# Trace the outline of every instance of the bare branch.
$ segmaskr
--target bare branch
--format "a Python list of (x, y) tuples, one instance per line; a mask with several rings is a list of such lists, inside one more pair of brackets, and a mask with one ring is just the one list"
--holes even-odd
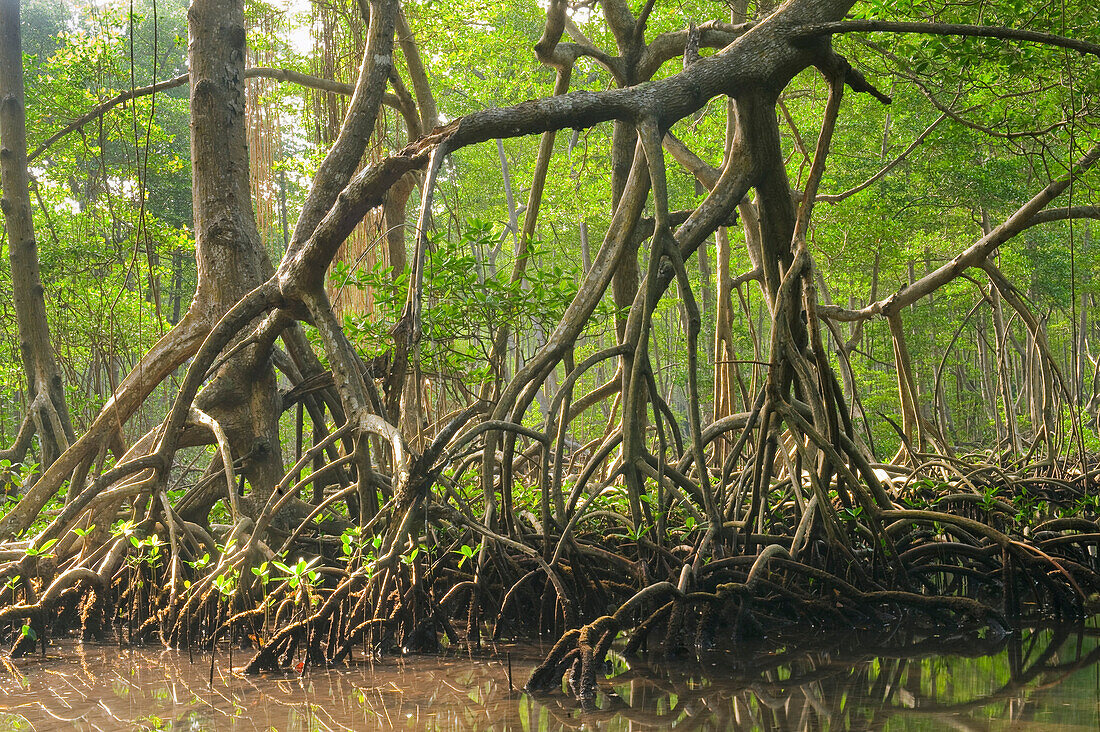
[(1074, 50), (1082, 54), (1090, 54), (1100, 57), (1100, 45), (1045, 32), (996, 26), (939, 23), (862, 20), (846, 20), (806, 25), (796, 31), (795, 36), (807, 39), (829, 34), (859, 32), (883, 32), (994, 38), (1032, 42)]
[(1100, 219), (1100, 206), (1086, 206), (1077, 206), (1045, 210), (1038, 213), (1028, 222), (1027, 227), (1058, 221), (1083, 218)]
[(338, 136), (317, 171), (304, 203), (289, 246), (291, 250), (310, 236), (338, 195), (347, 185), (357, 168), (372, 132), (393, 65), (393, 51), (396, 22), (399, 6), (398, 0), (374, 0), (371, 4), (371, 16), (368, 40), (364, 47), (360, 70), (355, 89)]
[(48, 138), (33, 151), (28, 154), (28, 162), (34, 160), (60, 138), (82, 127), (86, 124), (116, 107), (130, 100), (181, 86), (189, 82), (189, 75), (185, 74), (168, 80), (136, 89), (123, 91), (72, 122)]
[[(71, 122), (53, 134), (37, 146), (28, 156), (28, 161), (32, 161), (40, 156), (60, 139), (81, 128), (92, 121), (129, 101), (183, 86), (189, 83), (189, 74), (183, 74), (173, 78), (150, 85), (122, 91)], [(354, 92), (354, 85), (321, 78), (301, 73), (293, 70), (262, 67), (245, 69), (245, 78), (266, 78), (278, 81), (297, 84), (307, 88), (349, 96)], [(386, 104), (400, 110), (398, 98), (387, 95), (384, 100)]]
[[(1004, 222), (947, 263), (908, 286), (897, 291), (884, 299), (857, 310), (851, 310), (834, 306), (820, 306), (819, 313), (834, 320), (853, 321), (866, 320), (878, 315), (888, 316), (910, 305), (958, 277), (968, 268), (980, 265), (990, 253), (1020, 232), (1029, 227), (1047, 204), (1067, 189), (1074, 180), (1100, 160), (1100, 144), (1090, 149), (1066, 175), (1051, 183), (1021, 207)], [(1056, 220), (1052, 211), (1050, 220)]]
[[(583, 56), (591, 57), (600, 63), (621, 83), (623, 79), (623, 61), (613, 57), (597, 48), (574, 24), (566, 11), (567, 7), (565, 0), (555, 0), (547, 7), (547, 16), (542, 35), (534, 48), (536, 56), (541, 63), (559, 69), (571, 68), (577, 59)], [(576, 42), (561, 42), (562, 32), (567, 32)]]
[[(691, 37), (690, 27), (680, 30), (663, 33), (655, 37), (646, 47), (638, 63), (638, 74), (640, 78), (649, 78), (666, 62), (683, 54)], [(716, 21), (707, 21), (697, 26), (700, 47), (723, 49), (742, 36), (754, 27), (755, 23), (732, 24)]]
[(944, 113), (920, 134), (914, 140), (902, 153), (872, 176), (860, 184), (838, 194), (820, 195), (816, 197), (815, 201), (835, 204), (867, 188), (879, 180), (907, 158), (912, 151), (916, 149), (931, 132), (948, 116)]
[(796, 246), (804, 243), (817, 190), (824, 172), (826, 163), (837, 121), (845, 83), (843, 67), (829, 79), (830, 90), (811, 169), (806, 182), (796, 219), (793, 240)]

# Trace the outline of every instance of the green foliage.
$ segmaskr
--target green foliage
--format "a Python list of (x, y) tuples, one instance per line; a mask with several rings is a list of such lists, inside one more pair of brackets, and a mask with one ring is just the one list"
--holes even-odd
[(45, 541), (41, 546), (29, 546), (26, 550), (27, 556), (34, 557), (51, 556), (49, 549), (58, 541), (56, 538)]
[[(146, 351), (187, 306), (195, 280), (191, 220), (187, 86), (123, 104), (82, 129), (55, 142), (31, 162), (33, 208), (48, 316), (60, 363), (67, 377), (67, 397), (78, 432), (99, 409), (137, 354)], [(125, 89), (176, 76), (186, 70), (186, 6), (175, 0), (151, 5), (146, 2), (70, 6), (36, 0), (22, 5), (28, 146), (31, 153), (68, 122)], [(5, 441), (23, 412), (20, 364), (7, 256), (0, 269), (0, 441)]]
[[(505, 325), (514, 333), (526, 333), (536, 329), (547, 332), (554, 327), (577, 290), (572, 280), (559, 265), (548, 263), (536, 269), (529, 278), (514, 283), (505, 271), (495, 271), (484, 263), (487, 254), (496, 247), (502, 235), (489, 223), (472, 218), (457, 239), (435, 236), (426, 262), (423, 286), (424, 305), (419, 360), (422, 372), (439, 374), (473, 384), (489, 376), (487, 364), (497, 330)], [(391, 332), (401, 313), (409, 286), (409, 269), (394, 277), (390, 268), (354, 269), (339, 263), (333, 269), (333, 282), (338, 290), (349, 286), (371, 291), (376, 308), (373, 313), (345, 315), (344, 330), (366, 359), (382, 356), (393, 346)], [(529, 256), (537, 260), (546, 254), (537, 244), (531, 244)]]
[(297, 589), (302, 586), (312, 586), (319, 578), (319, 571), (310, 568), (318, 561), (314, 559), (307, 562), (304, 558), (301, 558), (292, 566), (276, 560), (271, 561), (273, 567), (283, 573), (283, 577), (291, 589)]
[(250, 570), (254, 576), (258, 578), (265, 590), (271, 579), (270, 570), (271, 572), (271, 564), (265, 560), (260, 565), (251, 567)]
[(208, 567), (211, 561), (211, 555), (206, 551), (202, 556), (194, 560), (186, 562), (195, 570), (200, 572)]
[(453, 552), (460, 555), (459, 568), (463, 567), (467, 560), (472, 560), (479, 554), (483, 546), (480, 544), (473, 546), (466, 544), (462, 544)]
[(238, 588), (239, 572), (233, 568), (229, 568), (213, 577), (213, 584), (223, 600), (227, 600), (235, 594)]
[(130, 535), (129, 540), (131, 544), (137, 552), (137, 557), (131, 554), (130, 557), (147, 564), (151, 567), (155, 567), (160, 564), (162, 557), (162, 550), (164, 544), (156, 533), (154, 533), (140, 540), (136, 535)]

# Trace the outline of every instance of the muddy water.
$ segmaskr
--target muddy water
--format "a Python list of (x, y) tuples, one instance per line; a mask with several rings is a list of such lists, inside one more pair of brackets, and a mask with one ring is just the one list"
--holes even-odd
[[(1040, 630), (979, 645), (948, 640), (899, 643), (895, 636), (876, 645), (875, 639), (801, 639), (796, 648), (769, 647), (687, 661), (611, 659), (597, 709), (582, 711), (562, 693), (533, 697), (509, 689), (508, 663), (515, 685), (521, 685), (543, 652), (536, 646), (497, 646), (495, 658), (457, 653), (440, 656), (414, 656), (329, 670), (310, 669), (303, 675), (246, 677), (234, 672), (224, 651), (215, 658), (212, 685), (210, 657), (157, 649), (64, 643), (52, 647), (46, 657), (4, 661), (0, 684), (0, 730), (285, 730), (289, 731), (401, 729), (454, 730), (542, 730), (741, 729), (814, 730), (880, 729), (893, 730), (1100, 730), (1100, 641), (1096, 630)], [(239, 652), (232, 663), (246, 660)]]

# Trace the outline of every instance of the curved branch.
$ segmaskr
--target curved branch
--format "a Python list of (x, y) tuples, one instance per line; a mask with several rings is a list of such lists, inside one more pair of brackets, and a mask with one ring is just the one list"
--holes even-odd
[(39, 393), (28, 409), (21, 423), (14, 441), (11, 447), (0, 451), (0, 460), (8, 460), (12, 463), (20, 463), (31, 446), (36, 433), (34, 421), (34, 413), (37, 408), (37, 402), (46, 398), (44, 393)]
[[(57, 141), (128, 101), (186, 85), (190, 79), (189, 74), (183, 74), (173, 78), (145, 86), (120, 92), (74, 120), (50, 136), (36, 147), (28, 156), (28, 161), (32, 161), (44, 153)], [(317, 77), (292, 70), (266, 67), (255, 67), (244, 70), (245, 78), (266, 78), (287, 83), (293, 83), (307, 88), (349, 96), (354, 92), (354, 85)], [(396, 97), (386, 95), (384, 102), (400, 111), (400, 105)]]
[[(554, 0), (547, 6), (547, 17), (541, 37), (534, 47), (536, 56), (541, 63), (559, 69), (571, 68), (578, 58), (586, 56), (594, 59), (607, 69), (621, 83), (623, 79), (623, 66), (622, 59), (616, 58), (596, 47), (576, 26), (569, 17), (565, 0)], [(562, 42), (561, 37), (564, 32), (568, 32), (575, 42)]]
[(236, 478), (234, 473), (232, 452), (229, 440), (221, 424), (208, 414), (193, 405), (191, 408), (190, 421), (209, 430), (215, 438), (222, 462), (226, 481), (228, 498), (234, 523), (238, 521), (241, 515), (236, 486)]
[[(1025, 229), (1037, 223), (1035, 219), (1046, 205), (1068, 188), (1073, 181), (1100, 160), (1100, 143), (1090, 149), (1066, 175), (1051, 183), (1022, 206), (1003, 223), (950, 261), (910, 285), (899, 290), (887, 297), (857, 310), (825, 305), (819, 307), (819, 314), (834, 320), (851, 321), (867, 320), (877, 315), (888, 316), (912, 304), (953, 280), (968, 268), (980, 265), (990, 253)], [(1056, 220), (1052, 211), (1048, 220)], [(1073, 207), (1087, 209), (1094, 207)], [(1068, 212), (1074, 209), (1061, 209)]]
[(393, 64), (393, 50), (398, 4), (397, 0), (372, 0), (368, 42), (364, 46), (360, 71), (346, 117), (337, 138), (314, 177), (289, 244), (289, 249), (294, 250), (310, 237), (339, 194), (348, 184), (360, 162), (375, 125), (383, 95), (386, 89)]
[(1033, 216), (1024, 228), (1028, 228), (1041, 224), (1080, 218), (1100, 219), (1100, 206), (1092, 206), (1082, 205), (1041, 211)]
[(908, 147), (889, 163), (865, 181), (847, 190), (837, 194), (817, 195), (815, 201), (835, 204), (865, 189), (878, 181), (909, 156), (924, 140), (948, 115), (944, 113), (915, 138)]
[(417, 103), (419, 107), (421, 123), (424, 129), (431, 129), (438, 125), (439, 117), (435, 100), (421, 56), (413, 34), (402, 9), (398, 7), (396, 22), (397, 39), (403, 53)]
[[(645, 49), (638, 63), (639, 78), (650, 78), (665, 63), (683, 54), (690, 36), (690, 28), (662, 33), (654, 38)], [(697, 27), (700, 47), (715, 48), (724, 48), (752, 29), (756, 24), (752, 22), (733, 24), (716, 21), (707, 21)]]
[(56, 141), (116, 107), (130, 100), (181, 86), (189, 82), (189, 74), (184, 74), (174, 78), (146, 86), (121, 92), (76, 119), (49, 137), (28, 154), (28, 162), (32, 161), (42, 154)]
[(10, 605), (0, 609), (0, 622), (8, 622), (16, 618), (23, 618), (30, 617), (47, 609), (49, 605), (57, 600), (63, 591), (81, 582), (100, 588), (104, 583), (103, 579), (93, 570), (86, 567), (76, 567), (66, 571), (53, 580), (43, 595), (36, 603)]
[(53, 463), (0, 522), (0, 538), (6, 539), (30, 526), (41, 509), (78, 467), (93, 460), (101, 445), (114, 431), (118, 430), (140, 406), (149, 393), (179, 366), (194, 354), (211, 330), (212, 320), (207, 312), (193, 306), (179, 323), (159, 340), (131, 370), (82, 436)]
[(1100, 45), (1045, 32), (996, 26), (938, 23), (865, 20), (846, 20), (805, 25), (795, 30), (794, 36), (806, 39), (839, 33), (862, 32), (879, 32), (995, 38), (1039, 43), (1074, 50), (1083, 55), (1088, 54), (1100, 57)]

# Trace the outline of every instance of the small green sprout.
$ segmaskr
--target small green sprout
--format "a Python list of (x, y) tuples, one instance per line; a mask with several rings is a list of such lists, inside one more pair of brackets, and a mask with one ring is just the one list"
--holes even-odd
[(478, 555), (482, 549), (482, 545), (479, 543), (476, 547), (464, 544), (454, 551), (461, 556), (458, 567), (462, 568), (466, 561), (472, 559)]
[(39, 547), (31, 546), (27, 548), (26, 553), (30, 557), (48, 556), (48, 550), (59, 540), (55, 539), (51, 539), (45, 542)]
[(83, 538), (88, 534), (95, 529), (96, 525), (94, 523), (84, 528), (74, 528), (73, 531), (77, 536)]

